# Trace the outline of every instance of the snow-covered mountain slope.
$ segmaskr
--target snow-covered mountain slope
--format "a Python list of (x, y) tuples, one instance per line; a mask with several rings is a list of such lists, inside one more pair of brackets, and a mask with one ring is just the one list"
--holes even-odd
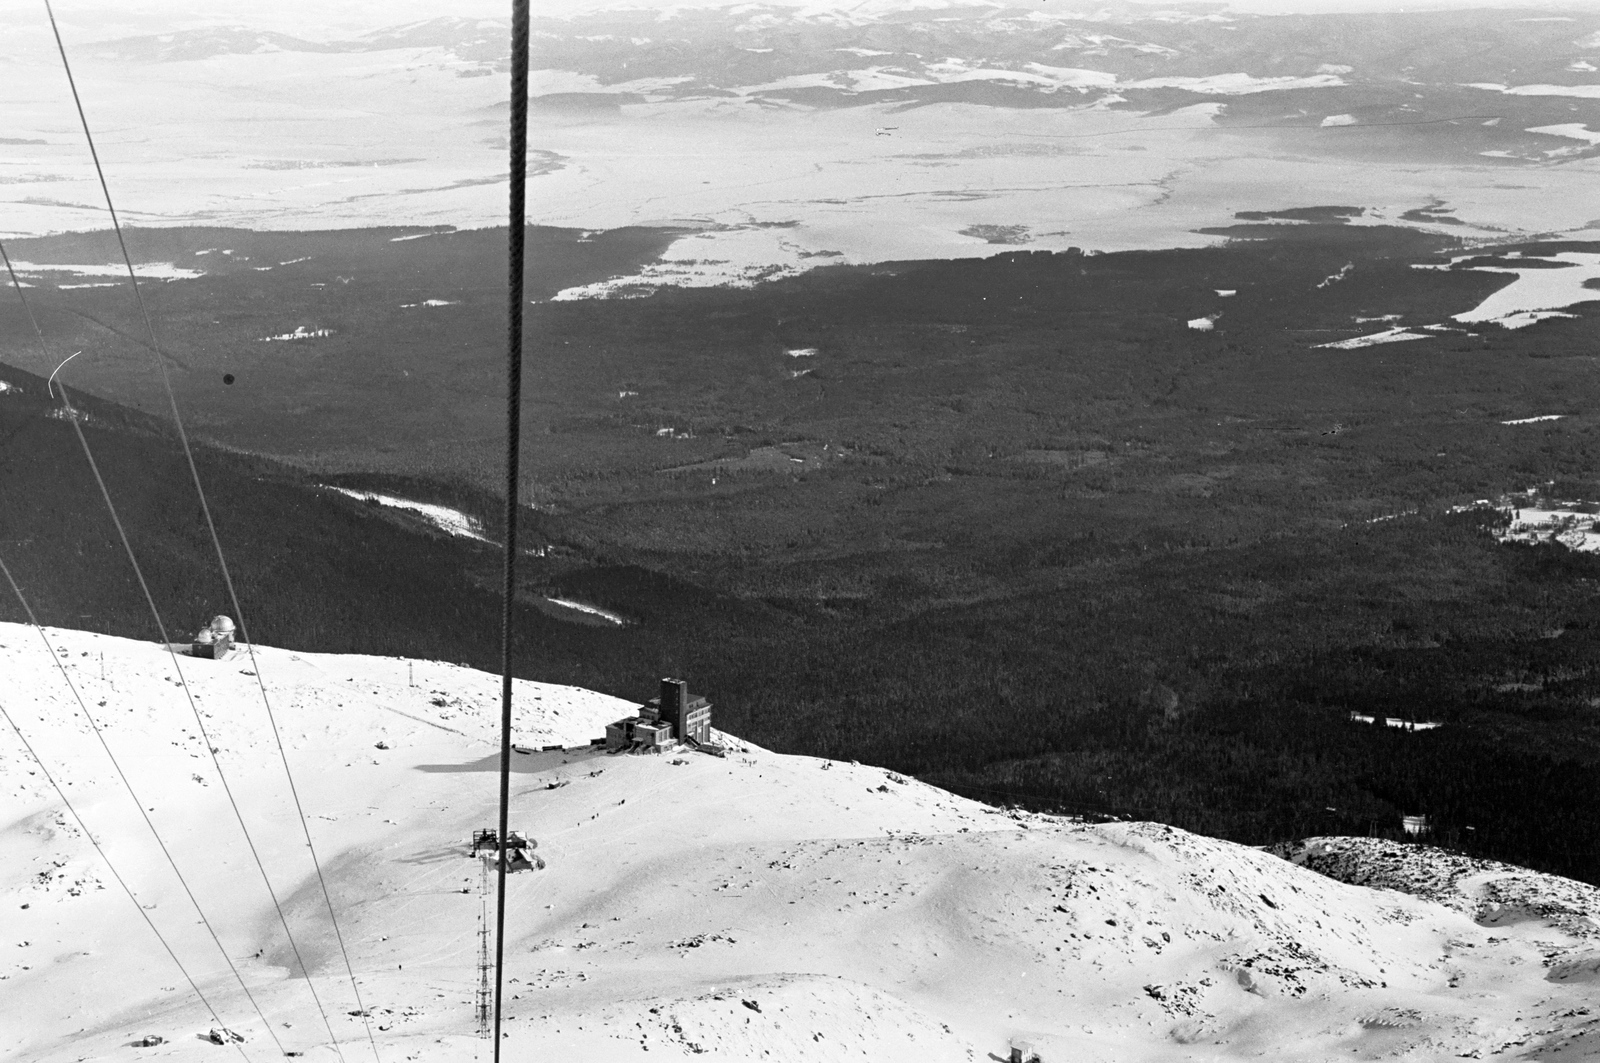
[[(1485, 918), (1408, 894), (1341, 883), (1266, 853), (1153, 824), (1092, 825), (990, 809), (876, 768), (775, 754), (733, 741), (730, 755), (614, 756), (579, 748), (516, 755), (512, 815), (546, 865), (510, 879), (506, 953), (508, 1049), (571, 1061), (675, 1058), (960, 1061), (1004, 1057), (1010, 1038), (1031, 1040), (1046, 1060), (1426, 1059), (1498, 1055), (1578, 1060), (1600, 1054), (1592, 942), (1570, 917)], [(256, 663), (275, 710), (383, 1060), (486, 1059), (475, 1033), (480, 865), (466, 854), (471, 831), (494, 822), (496, 677), (449, 664), (258, 649)], [(0, 1014), (0, 1060), (221, 1058), (201, 1037), (213, 1024), (9, 730), (0, 734)], [(52, 629), (56, 648), (284, 1048), (314, 1061), (338, 1058), (277, 922), (164, 650), (142, 642)], [(277, 1054), (204, 932), (34, 631), (0, 624), (0, 699), (43, 759), (253, 1060)], [(248, 657), (180, 661), (347, 1060), (372, 1057), (287, 793)], [(531, 747), (584, 742), (631, 705), (576, 689), (520, 682), (517, 741)], [(155, 1048), (123, 1047), (149, 1033), (166, 1039)]]
[(1576, 937), (1600, 941), (1600, 888), (1495, 861), (1477, 859), (1427, 846), (1406, 844), (1378, 838), (1312, 838), (1272, 848), (1278, 855), (1339, 881), (1382, 889), (1392, 889), (1425, 898), (1467, 914), (1483, 925), (1495, 925), (1532, 917), (1559, 926)]

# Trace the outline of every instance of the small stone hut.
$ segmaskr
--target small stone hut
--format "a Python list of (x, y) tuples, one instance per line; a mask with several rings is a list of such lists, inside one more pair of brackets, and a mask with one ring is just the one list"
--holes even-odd
[(235, 627), (234, 622), (226, 615), (219, 615), (197, 633), (192, 643), (191, 656), (219, 660), (225, 658), (234, 645)]

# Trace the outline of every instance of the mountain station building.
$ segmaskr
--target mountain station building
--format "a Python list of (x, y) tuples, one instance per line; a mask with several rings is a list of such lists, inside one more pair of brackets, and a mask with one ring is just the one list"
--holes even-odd
[(680, 679), (662, 678), (659, 695), (641, 706), (637, 715), (625, 718), (607, 726), (605, 744), (610, 751), (633, 747), (658, 752), (679, 740), (698, 745), (711, 744), (711, 704), (705, 697), (690, 697), (687, 682)]

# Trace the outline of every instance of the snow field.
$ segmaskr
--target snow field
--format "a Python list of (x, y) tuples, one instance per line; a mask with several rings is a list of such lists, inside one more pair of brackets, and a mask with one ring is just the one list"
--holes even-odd
[(615, 613), (589, 604), (574, 600), (556, 597), (547, 597), (545, 600), (555, 605), (578, 611), (585, 614), (598, 617), (618, 626), (623, 626), (627, 623), (626, 619)]
[[(1457, 907), (1335, 881), (1263, 852), (1151, 824), (1091, 825), (992, 809), (874, 767), (771, 753), (729, 737), (730, 755), (609, 756), (580, 746), (634, 704), (576, 688), (518, 682), (517, 743), (565, 750), (514, 755), (512, 826), (534, 838), (547, 868), (510, 878), (507, 951), (507, 1043), (580, 1061), (676, 1058), (962, 1060), (1003, 1053), (1010, 1037), (1032, 1039), (1046, 1059), (1103, 1060), (1443, 1058), (1506, 1046), (1583, 1044), (1584, 939), (1567, 925), (1531, 918), (1486, 928)], [(261, 649), (220, 662), (180, 659), (347, 1058), (369, 1056), (251, 673), (258, 670), (269, 692), (384, 1059), (467, 1060), (486, 1047), (472, 1036), (480, 864), (465, 855), (470, 831), (494, 822), (498, 677), (443, 663)], [(151, 1058), (213, 1059), (215, 1048), (193, 1037), (212, 1025), (10, 734), (0, 734), (1, 993), (12, 1021), (0, 1031), (0, 1060), (125, 1059), (131, 1038), (154, 1032), (169, 1040)], [(320, 1061), (334, 1056), (161, 647), (129, 640), (51, 630), (87, 702), (285, 1046)], [(0, 624), (5, 703), (221, 1012), (255, 1056), (273, 1052), (29, 628)]]
[[(1590, 286), (1600, 277), (1600, 254), (1581, 252), (1559, 252), (1546, 256), (1529, 256), (1535, 264), (1525, 268), (1502, 266), (1472, 266), (1472, 270), (1513, 274), (1516, 280), (1488, 297), (1472, 310), (1454, 315), (1451, 320), (1467, 324), (1493, 323), (1508, 329), (1522, 329), (1547, 319), (1579, 317), (1560, 309), (1600, 300), (1600, 290)], [(1312, 346), (1316, 348), (1353, 349), (1382, 344), (1432, 338), (1431, 333), (1462, 331), (1442, 324), (1421, 326), (1426, 331), (1413, 331), (1410, 327), (1395, 326), (1383, 331)], [(1448, 270), (1476, 255), (1454, 257), (1448, 264), (1413, 264), (1413, 269)], [(1357, 318), (1357, 322), (1398, 319), (1396, 314), (1378, 318)], [(1511, 252), (1503, 256), (1508, 259), (1523, 259), (1522, 253)], [(1523, 421), (1502, 423), (1527, 423), (1545, 418), (1533, 418)], [(1555, 268), (1544, 264), (1550, 262), (1561, 263)]]
[(1569, 316), (1555, 311), (1582, 303), (1600, 301), (1600, 289), (1585, 286), (1600, 277), (1600, 254), (1580, 252), (1557, 252), (1544, 260), (1564, 263), (1563, 268), (1472, 267), (1481, 271), (1513, 273), (1516, 278), (1510, 285), (1497, 291), (1472, 311), (1455, 315), (1453, 320), (1468, 323), (1498, 321), (1510, 328), (1524, 327), (1546, 317)]
[[(95, 276), (121, 278), (106, 284), (126, 283), (127, 267), (121, 262), (98, 264), (37, 264), (21, 261), (11, 263), (19, 275), (36, 279), (46, 273), (64, 273), (76, 276)], [(204, 276), (203, 271), (177, 266), (171, 263), (156, 262), (136, 263), (133, 270), (140, 281), (153, 280), (168, 281), (182, 279), (194, 279)], [(58, 287), (86, 287), (98, 285), (58, 285)]]
[(1400, 327), (1395, 327), (1381, 332), (1315, 345), (1315, 348), (1353, 349), (1389, 343), (1431, 338), (1423, 333), (1412, 332)]
[(1537, 506), (1516, 506), (1512, 508), (1513, 519), (1499, 538), (1506, 542), (1527, 542), (1556, 541), (1575, 551), (1586, 552), (1600, 551), (1600, 516), (1575, 508), (1554, 504)]
[(404, 510), (414, 513), (436, 528), (449, 534), (488, 543), (493, 542), (482, 534), (481, 523), (476, 519), (458, 510), (440, 505), (415, 501), (381, 493), (344, 488), (328, 485), (327, 489), (361, 501), (374, 501), (380, 505)]
[(259, 342), (282, 342), (308, 339), (323, 338), (332, 335), (333, 330), (326, 328), (312, 328), (302, 325), (297, 327), (291, 332), (260, 338)]

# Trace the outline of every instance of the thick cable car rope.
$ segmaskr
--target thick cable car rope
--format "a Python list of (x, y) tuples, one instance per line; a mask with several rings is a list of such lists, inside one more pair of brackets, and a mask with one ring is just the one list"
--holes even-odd
[[(29, 622), (35, 629), (110, 759), (124, 787), (139, 809), (179, 882), (258, 1017), (282, 1055), (284, 1049), (238, 971), (148, 816), (143, 805), (127, 780), (83, 700), (4, 560), (0, 557), (0, 570), (20, 603)], [(97, 853), (218, 1027), (226, 1029), (227, 1025), (177, 955), (171, 944), (161, 932), (72, 803), (61, 783), (57, 781), (4, 705), (0, 702), (0, 713)], [(248, 1062), (241, 1043), (233, 1041), (234, 1046)]]
[[(220, 568), (238, 624), (240, 634), (249, 655), (276, 744), (305, 841), (314, 866), (318, 882), (353, 993), (375, 1059), (380, 1059), (368, 1011), (363, 1002), (323, 872), (312, 839), (282, 741), (277, 723), (254, 652), (254, 643), (249, 634), (246, 618), (238, 597), (217, 531), (171, 382), (166, 356), (160, 347), (149, 311), (137, 278), (75, 81), (50, 1), (44, 0), (60, 55), (121, 252), (149, 339), (150, 348), (154, 351), (171, 412)], [(256, 851), (230, 789), (213, 752), (212, 758), (254, 856)], [(298, 948), (279, 907), (279, 915), (312, 994), (316, 998), (310, 971), (301, 960)], [(276, 907), (278, 900), (257, 854), (256, 861)], [(324, 1010), (323, 1017), (337, 1054), (343, 1061), (343, 1055)], [(166, 633), (157, 616), (158, 627), (162, 627), (162, 638), (167, 641)], [(321, 1001), (317, 998), (318, 1010), (323, 1011)], [(195, 713), (198, 723), (200, 714), (196, 708)], [(110, 506), (109, 493), (105, 499)], [(175, 653), (173, 666), (177, 668)], [(152, 598), (151, 609), (156, 609)]]
[(510, 175), (509, 188), (507, 406), (503, 608), (502, 613), (502, 697), (499, 795), (493, 1063), (501, 1060), (509, 800), (513, 686), (512, 671), (519, 492), (521, 369), (523, 334), (525, 214), (529, 51), (529, 0), (513, 0), (510, 103)]

